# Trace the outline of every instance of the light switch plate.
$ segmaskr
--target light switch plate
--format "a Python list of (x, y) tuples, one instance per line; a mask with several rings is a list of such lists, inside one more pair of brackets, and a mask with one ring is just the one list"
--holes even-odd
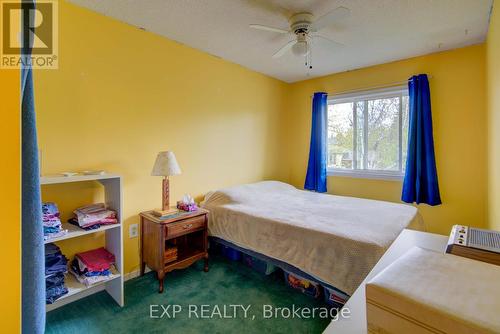
[(138, 236), (138, 224), (131, 224), (129, 227), (129, 238), (134, 238)]

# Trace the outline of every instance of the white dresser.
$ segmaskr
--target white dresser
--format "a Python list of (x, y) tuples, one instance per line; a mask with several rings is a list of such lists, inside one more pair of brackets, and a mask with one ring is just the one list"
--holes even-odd
[(366, 314), (365, 289), (365, 283), (413, 247), (417, 246), (423, 248), (444, 253), (447, 245), (448, 237), (446, 236), (410, 230), (404, 230), (379, 261), (344, 306), (350, 310), (350, 318), (345, 318), (339, 317), (338, 321), (332, 321), (329, 326), (325, 329), (324, 333), (331, 334), (361, 334), (368, 333), (367, 329)]

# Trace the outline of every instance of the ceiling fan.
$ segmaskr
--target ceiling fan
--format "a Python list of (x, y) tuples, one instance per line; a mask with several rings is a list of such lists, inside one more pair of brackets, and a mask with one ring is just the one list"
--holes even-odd
[(268, 31), (283, 34), (292, 33), (296, 35), (296, 38), (286, 44), (273, 54), (272, 58), (278, 58), (282, 56), (290, 50), (294, 55), (307, 57), (311, 50), (312, 41), (315, 39), (320, 39), (330, 43), (331, 44), (336, 47), (340, 47), (344, 45), (323, 36), (316, 34), (317, 32), (326, 27), (341, 19), (348, 17), (350, 14), (350, 9), (340, 6), (315, 20), (314, 16), (311, 13), (305, 12), (296, 13), (289, 18), (290, 29), (288, 30), (257, 24), (251, 24), (250, 28)]

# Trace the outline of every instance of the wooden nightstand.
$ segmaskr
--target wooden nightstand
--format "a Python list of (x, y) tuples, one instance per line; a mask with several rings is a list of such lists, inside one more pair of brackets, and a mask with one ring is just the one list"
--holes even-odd
[[(208, 272), (208, 250), (207, 227), (207, 217), (208, 211), (200, 208), (197, 212), (187, 212), (173, 218), (162, 220), (152, 214), (151, 211), (140, 213), (141, 219), (141, 264), (140, 275), (144, 275), (146, 265), (152, 270), (157, 272), (159, 283), (159, 292), (163, 293), (165, 274), (175, 269), (181, 269), (189, 266), (200, 259), (204, 258), (204, 271)], [(173, 259), (169, 250), (176, 249), (177, 254)]]

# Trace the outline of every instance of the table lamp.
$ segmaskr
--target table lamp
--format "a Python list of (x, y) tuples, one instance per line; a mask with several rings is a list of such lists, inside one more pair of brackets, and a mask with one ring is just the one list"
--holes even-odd
[(162, 211), (169, 211), (169, 176), (181, 174), (181, 170), (178, 164), (175, 156), (172, 151), (165, 151), (158, 153), (153, 169), (151, 173), (152, 176), (163, 176), (162, 199)]

